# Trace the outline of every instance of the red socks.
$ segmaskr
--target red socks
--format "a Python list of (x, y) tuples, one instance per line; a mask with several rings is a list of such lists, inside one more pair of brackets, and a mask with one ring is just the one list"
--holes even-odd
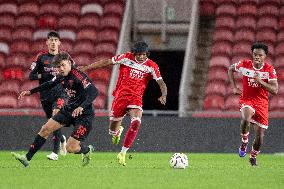
[(124, 143), (123, 147), (130, 148), (132, 144), (136, 137), (141, 125), (141, 119), (137, 117), (133, 118), (132, 118), (131, 122), (130, 127), (127, 132), (125, 136)]

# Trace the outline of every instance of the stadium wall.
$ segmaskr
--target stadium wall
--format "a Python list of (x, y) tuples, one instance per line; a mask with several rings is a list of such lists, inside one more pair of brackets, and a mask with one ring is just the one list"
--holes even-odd
[[(180, 118), (168, 116), (169, 117), (152, 117), (144, 116), (142, 122), (142, 127), (133, 146), (130, 151), (161, 152), (200, 152), (235, 153), (240, 143), (239, 134), (239, 119), (235, 118)], [(27, 150), (28, 146), (33, 142), (34, 137), (39, 130), (41, 125), (47, 120), (43, 117), (17, 116), (0, 116), (0, 150)], [(121, 146), (112, 146), (111, 139), (108, 133), (108, 117), (97, 117), (94, 122), (94, 127), (86, 142), (94, 144), (97, 151), (119, 151)], [(264, 153), (271, 153), (284, 152), (284, 130), (283, 119), (271, 119), (269, 128), (266, 133), (264, 144), (262, 151)], [(51, 150), (51, 136), (45, 145), (43, 150)], [(63, 133), (69, 137), (73, 127), (69, 128), (63, 128)], [(122, 124), (128, 127), (129, 123), (129, 118)]]

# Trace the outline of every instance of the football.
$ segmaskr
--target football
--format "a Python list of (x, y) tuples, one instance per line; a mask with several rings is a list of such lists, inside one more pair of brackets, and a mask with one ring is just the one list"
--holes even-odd
[(187, 158), (186, 154), (180, 153), (175, 153), (170, 159), (170, 167), (177, 169), (186, 169), (184, 168), (188, 167), (188, 156)]

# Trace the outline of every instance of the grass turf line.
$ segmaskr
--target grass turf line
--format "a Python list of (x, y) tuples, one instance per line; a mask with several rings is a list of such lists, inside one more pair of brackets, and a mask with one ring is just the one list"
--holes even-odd
[(244, 158), (239, 158), (237, 154), (210, 154), (186, 153), (189, 158), (189, 168), (182, 170), (176, 170), (169, 167), (169, 159), (173, 153), (129, 153), (127, 157), (127, 167), (119, 166), (116, 160), (117, 153), (103, 153), (98, 152), (93, 154), (91, 162), (87, 167), (81, 167), (81, 156), (77, 155), (69, 154), (65, 157), (60, 156), (58, 161), (53, 161), (47, 160), (46, 156), (49, 152), (39, 152), (31, 162), (29, 168), (24, 168), (18, 161), (14, 160), (9, 152), (0, 152), (0, 189), (16, 188), (19, 189), (34, 188), (49, 189), (62, 188), (66, 188), (70, 189), (75, 188), (85, 189), (90, 188), (107, 188), (132, 189), (141, 188), (145, 189), (150, 188), (156, 189), (179, 188), (202, 188), (235, 189), (243, 188), (248, 189), (259, 188), (274, 188), (272, 189), (282, 188), (284, 184), (284, 157), (279, 155), (264, 154), (260, 154), (258, 158), (259, 167), (251, 167), (248, 162), (248, 157)]

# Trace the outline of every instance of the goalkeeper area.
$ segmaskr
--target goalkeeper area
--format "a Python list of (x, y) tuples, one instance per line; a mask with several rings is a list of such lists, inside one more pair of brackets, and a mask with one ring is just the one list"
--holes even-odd
[(81, 156), (70, 154), (64, 157), (60, 156), (59, 161), (51, 161), (47, 160), (46, 156), (48, 152), (42, 152), (37, 153), (31, 162), (29, 167), (25, 168), (11, 156), (10, 152), (6, 151), (0, 151), (0, 160), (0, 189), (17, 188), (17, 189), (36, 188), (46, 189), (65, 188), (71, 189), (76, 188), (97, 188), (101, 189), (108, 188), (133, 189), (142, 188), (158, 189), (176, 188), (199, 188), (203, 189), (214, 188), (231, 189), (238, 188), (252, 189), (283, 188), (284, 180), (284, 158), (283, 154), (263, 154), (258, 157), (259, 162), (259, 166), (255, 167), (251, 167), (248, 161), (248, 157), (243, 158), (239, 158), (237, 153), (233, 154), (211, 153), (185, 153), (189, 159), (189, 167), (186, 169), (174, 169), (169, 166), (169, 161), (173, 153), (131, 153), (127, 154), (127, 166), (121, 166), (117, 163), (116, 158), (117, 153), (99, 152), (93, 153), (91, 163), (85, 167), (81, 167)]

